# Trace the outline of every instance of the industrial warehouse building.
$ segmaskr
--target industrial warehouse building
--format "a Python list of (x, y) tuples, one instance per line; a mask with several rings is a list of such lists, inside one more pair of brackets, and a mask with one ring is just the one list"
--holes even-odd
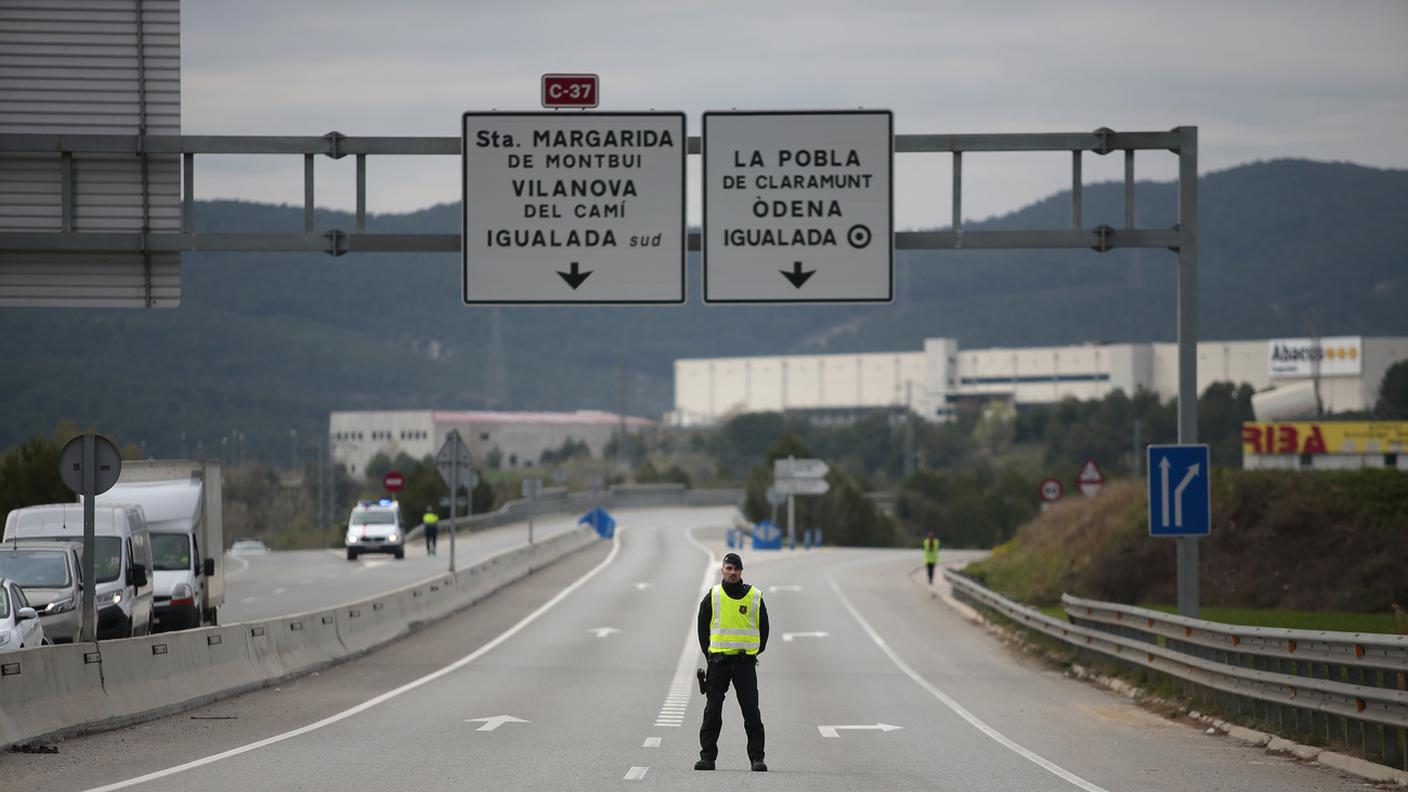
[(329, 425), (333, 463), (345, 466), (349, 473), (358, 474), (380, 452), (393, 459), (401, 452), (417, 460), (435, 454), (452, 430), (458, 430), (476, 465), (482, 465), (492, 451), (497, 450), (505, 467), (533, 467), (545, 451), (558, 449), (569, 440), (585, 443), (595, 457), (600, 457), (613, 436), (622, 431), (634, 431), (656, 425), (652, 420), (595, 411), (557, 412), (519, 412), (406, 410), (402, 411), (351, 411), (330, 413)]
[[(675, 426), (707, 426), (746, 411), (793, 411), (807, 413), (819, 422), (846, 421), (877, 409), (910, 409), (931, 420), (944, 420), (964, 401), (1004, 400), (1018, 406), (1058, 402), (1064, 398), (1099, 399), (1114, 391), (1151, 391), (1166, 399), (1178, 395), (1177, 345), (1173, 343), (1085, 344), (1059, 347), (960, 349), (957, 338), (925, 339), (922, 351), (675, 360), (675, 406), (666, 421)], [(1350, 337), (1298, 338), (1240, 341), (1205, 341), (1198, 343), (1198, 393), (1217, 381), (1249, 384), (1259, 392), (1256, 403), (1260, 421), (1313, 415), (1317, 380), (1320, 400), (1326, 413), (1371, 409), (1386, 369), (1408, 357), (1408, 337)]]

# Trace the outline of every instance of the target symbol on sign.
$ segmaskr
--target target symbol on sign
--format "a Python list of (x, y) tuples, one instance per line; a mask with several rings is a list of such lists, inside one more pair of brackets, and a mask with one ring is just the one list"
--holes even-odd
[(847, 240), (853, 247), (858, 249), (867, 247), (870, 242), (873, 235), (867, 225), (858, 224), (851, 227), (847, 233)]

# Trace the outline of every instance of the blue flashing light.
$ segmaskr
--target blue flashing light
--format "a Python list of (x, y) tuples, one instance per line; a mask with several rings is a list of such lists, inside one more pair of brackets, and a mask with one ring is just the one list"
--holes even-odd
[(378, 505), (383, 506), (388, 506), (392, 505), (394, 501), (390, 499), (384, 498), (379, 501)]

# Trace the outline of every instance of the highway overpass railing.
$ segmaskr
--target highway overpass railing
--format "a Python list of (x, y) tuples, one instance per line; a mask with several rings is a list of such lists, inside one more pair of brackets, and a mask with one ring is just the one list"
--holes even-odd
[[(562, 488), (546, 488), (532, 501), (521, 499), (510, 501), (494, 512), (457, 518), (454, 522), (442, 519), (440, 526), (442, 531), (468, 532), (525, 521), (531, 512), (535, 517), (568, 514), (582, 514), (599, 506), (609, 511), (642, 508), (736, 506), (742, 502), (745, 492), (740, 489), (690, 489), (681, 484), (647, 484), (643, 485), (616, 485), (603, 492), (570, 492)], [(407, 531), (407, 540), (415, 540), (423, 534), (423, 525), (418, 525)]]
[(1262, 727), (1315, 742), (1345, 745), (1389, 766), (1408, 770), (1408, 685), (1408, 636), (1269, 628), (1222, 624), (1135, 607), (1062, 595), (1067, 621), (1060, 620), (994, 592), (953, 569), (943, 571), (958, 600), (998, 614), (1079, 650), (1175, 682), (1185, 693), (1221, 710), (1254, 718)]

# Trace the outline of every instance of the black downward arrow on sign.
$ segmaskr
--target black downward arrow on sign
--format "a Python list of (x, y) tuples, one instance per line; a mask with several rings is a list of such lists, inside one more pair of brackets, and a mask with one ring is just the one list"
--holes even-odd
[(815, 270), (802, 271), (802, 261), (795, 261), (793, 270), (790, 272), (786, 270), (779, 270), (783, 276), (793, 284), (795, 288), (800, 289), (803, 285), (815, 272)]
[(570, 265), (570, 272), (557, 271), (557, 274), (575, 291), (592, 273), (592, 271), (581, 272), (579, 268), (579, 262), (573, 261)]

